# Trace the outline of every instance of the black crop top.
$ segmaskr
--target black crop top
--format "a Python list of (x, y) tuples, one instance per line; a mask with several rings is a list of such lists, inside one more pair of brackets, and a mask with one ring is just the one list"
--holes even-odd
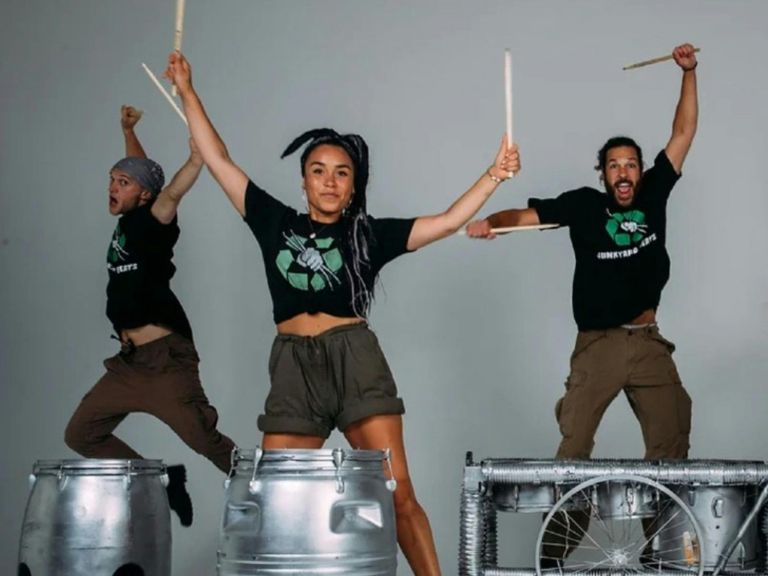
[[(246, 189), (244, 218), (261, 247), (268, 284), (273, 304), (273, 316), (276, 324), (302, 313), (324, 313), (339, 317), (355, 317), (351, 301), (352, 296), (341, 243), (343, 226), (341, 222), (326, 224), (310, 221), (308, 214), (300, 214), (249, 181)], [(415, 219), (377, 218), (368, 217), (374, 234), (369, 250), (371, 267), (363, 271), (363, 277), (368, 289), (372, 291), (377, 274), (386, 263), (407, 252), (407, 243)]]

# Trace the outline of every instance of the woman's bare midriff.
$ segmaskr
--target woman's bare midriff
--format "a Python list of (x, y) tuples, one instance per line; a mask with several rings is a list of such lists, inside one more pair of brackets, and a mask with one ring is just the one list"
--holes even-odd
[(171, 334), (172, 330), (160, 325), (149, 324), (138, 328), (127, 329), (121, 330), (120, 335), (122, 342), (126, 343), (130, 342), (135, 346), (140, 346)]
[(290, 334), (300, 336), (315, 336), (335, 327), (360, 323), (363, 321), (357, 317), (338, 317), (322, 313), (312, 314), (306, 313), (302, 313), (277, 324), (277, 331), (282, 334)]

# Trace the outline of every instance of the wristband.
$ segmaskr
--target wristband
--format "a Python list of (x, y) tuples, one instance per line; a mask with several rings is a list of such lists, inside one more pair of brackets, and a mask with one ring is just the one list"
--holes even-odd
[(486, 174), (494, 183), (499, 184), (503, 182), (505, 180), (494, 176), (490, 171), (490, 167), (486, 172)]

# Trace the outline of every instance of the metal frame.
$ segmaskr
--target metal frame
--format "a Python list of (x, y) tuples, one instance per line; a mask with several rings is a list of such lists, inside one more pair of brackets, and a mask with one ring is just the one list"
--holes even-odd
[[(768, 499), (768, 463), (757, 461), (705, 460), (663, 460), (655, 461), (620, 459), (587, 460), (583, 461), (540, 459), (486, 459), (479, 463), (474, 463), (472, 453), (468, 452), (466, 458), (460, 508), (459, 576), (538, 576), (535, 567), (507, 568), (498, 566), (498, 551), (497, 508), (492, 498), (494, 487), (509, 487), (520, 484), (547, 485), (575, 484), (601, 477), (641, 476), (663, 485), (720, 486), (751, 485), (764, 487), (753, 508), (740, 527), (738, 536), (733, 541), (715, 569), (706, 573), (715, 576), (768, 576), (766, 571), (768, 544), (766, 537), (767, 526), (761, 526), (763, 541), (763, 572), (755, 571), (727, 572), (723, 570), (728, 558), (748, 527), (753, 522)], [(594, 570), (588, 576), (619, 576), (620, 572), (608, 570)], [(657, 570), (649, 570), (640, 574), (660, 576), (679, 576), (679, 572), (661, 573)]]

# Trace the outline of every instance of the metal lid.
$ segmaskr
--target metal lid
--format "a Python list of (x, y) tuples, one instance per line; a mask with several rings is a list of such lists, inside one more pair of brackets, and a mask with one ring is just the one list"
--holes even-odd
[(62, 460), (39, 460), (34, 463), (33, 473), (37, 475), (46, 474), (97, 475), (147, 474), (158, 474), (165, 473), (166, 467), (161, 460), (131, 459), (66, 459)]
[(373, 467), (379, 470), (387, 457), (387, 452), (383, 450), (358, 450), (346, 448), (326, 449), (291, 449), (269, 450), (236, 448), (233, 452), (232, 459), (234, 466), (238, 468), (252, 468), (257, 460), (259, 467), (309, 468), (330, 469), (353, 467)]

